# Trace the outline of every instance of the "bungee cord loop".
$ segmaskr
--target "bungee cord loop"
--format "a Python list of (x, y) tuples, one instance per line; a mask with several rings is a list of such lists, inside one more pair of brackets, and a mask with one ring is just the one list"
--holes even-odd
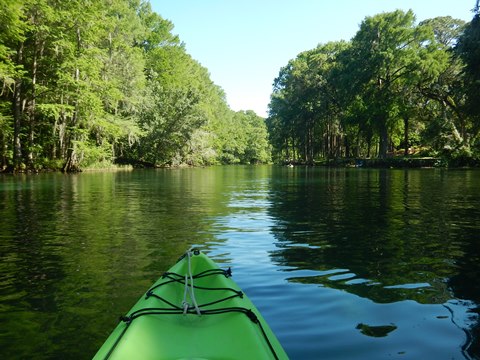
[[(197, 314), (201, 316), (201, 312), (195, 297), (194, 284), (192, 271), (191, 266), (191, 259), (192, 253), (189, 249), (186, 254), (187, 255), (188, 269), (188, 273), (185, 274), (184, 297), (182, 302), (183, 314), (187, 314), (188, 310), (193, 307), (194, 307)], [(187, 300), (187, 293), (189, 296), (193, 306), (190, 305)]]
[[(152, 297), (163, 303), (167, 307), (144, 307), (129, 313), (129, 314), (120, 318), (121, 322), (125, 324), (124, 328), (110, 349), (104, 359), (105, 360), (109, 359), (117, 346), (135, 319), (145, 316), (168, 315), (193, 314), (209, 316), (231, 313), (240, 313), (246, 315), (253, 323), (257, 325), (275, 360), (279, 359), (273, 346), (260, 320), (253, 310), (241, 306), (211, 307), (220, 303), (225, 303), (234, 298), (244, 298), (243, 292), (229, 287), (211, 287), (194, 285), (194, 279), (199, 279), (212, 276), (223, 276), (229, 279), (232, 275), (231, 269), (224, 270), (216, 268), (205, 270), (196, 274), (192, 274), (192, 256), (201, 254), (199, 250), (193, 249), (185, 253), (179, 260), (186, 258), (187, 264), (187, 273), (183, 275), (173, 272), (167, 272), (162, 275), (163, 280), (152, 287), (145, 293), (145, 300)], [(154, 292), (161, 287), (178, 284), (184, 287), (182, 304), (178, 306), (178, 299), (169, 299)], [(206, 303), (198, 304), (195, 295), (195, 288), (199, 291), (211, 291), (219, 293), (219, 298)], [(187, 301), (189, 296), (192, 305)]]

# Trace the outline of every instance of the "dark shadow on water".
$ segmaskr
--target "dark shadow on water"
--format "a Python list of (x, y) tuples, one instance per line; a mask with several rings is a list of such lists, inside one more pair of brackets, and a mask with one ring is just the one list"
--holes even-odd
[(367, 336), (374, 337), (384, 337), (386, 336), (393, 331), (397, 329), (397, 326), (393, 325), (394, 324), (387, 325), (373, 326), (361, 323), (359, 323), (356, 327), (361, 333)]
[(141, 294), (193, 244), (204, 244), (213, 239), (207, 230), (209, 213), (222, 212), (222, 200), (203, 196), (204, 192), (223, 194), (217, 174), (192, 171), (163, 171), (159, 170), (128, 173), (86, 173), (77, 175), (45, 174), (37, 176), (21, 176), (4, 179), (0, 184), (0, 320), (2, 329), (0, 337), (2, 358), (57, 359), (87, 359), (91, 358), (124, 313), (132, 306)]
[[(276, 221), (272, 231), (278, 242), (278, 250), (272, 252), (272, 259), (292, 271), (289, 281), (320, 285), (349, 292), (378, 303), (393, 303), (405, 300), (413, 300), (422, 304), (444, 304), (451, 300), (463, 299), (471, 316), (458, 325), (466, 332), (467, 339), (464, 349), (473, 359), (480, 356), (478, 313), (480, 304), (480, 287), (478, 279), (480, 272), (480, 179), (478, 171), (326, 169), (296, 168), (276, 170), (280, 173), (272, 177), (270, 214)], [(368, 325), (362, 325), (360, 331), (375, 334)]]

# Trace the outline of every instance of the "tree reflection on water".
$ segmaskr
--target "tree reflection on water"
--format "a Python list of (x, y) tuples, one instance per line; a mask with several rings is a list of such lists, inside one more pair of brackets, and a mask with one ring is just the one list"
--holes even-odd
[(452, 321), (466, 332), (467, 340), (463, 350), (475, 358), (480, 356), (480, 327), (478, 320), (480, 293), (478, 278), (480, 267), (480, 250), (477, 242), (480, 231), (480, 185), (476, 171), (415, 170), (321, 169), (291, 169), (278, 169), (288, 181), (276, 182), (272, 179), (270, 215), (277, 220), (272, 231), (278, 242), (278, 250), (272, 254), (275, 261), (294, 270), (288, 281), (314, 284), (346, 291), (379, 303), (393, 303), (411, 299), (422, 304), (444, 304), (452, 312), (451, 301), (468, 308), (468, 317), (459, 320), (453, 312)]

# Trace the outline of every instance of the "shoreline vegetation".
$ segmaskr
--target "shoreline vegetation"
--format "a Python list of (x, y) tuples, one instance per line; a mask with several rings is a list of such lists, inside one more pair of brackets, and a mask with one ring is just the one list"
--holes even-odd
[(447, 163), (440, 158), (428, 157), (392, 157), (387, 159), (375, 158), (347, 158), (331, 159), (319, 161), (315, 161), (314, 163), (306, 163), (302, 161), (288, 161), (282, 162), (284, 166), (292, 167), (297, 166), (316, 166), (348, 168), (445, 168), (449, 167)]
[[(477, 167), (480, 163), (480, 17), (476, 7), (471, 23), (445, 16), (418, 22), (412, 11), (396, 11), (365, 18), (351, 41), (331, 42), (303, 52), (281, 69), (273, 84), (268, 118), (264, 119), (251, 110), (235, 112), (229, 108), (224, 91), (211, 81), (209, 71), (186, 52), (185, 44), (173, 32), (174, 24), (152, 11), (150, 2), (141, 0), (102, 0), (86, 3), (67, 1), (5, 0), (0, 28), (0, 173), (35, 173), (45, 171), (75, 172), (121, 168), (168, 168), (230, 164), (290, 164), (366, 167)], [(409, 149), (422, 149), (413, 155)]]
[(275, 161), (294, 159), (303, 164), (326, 163), (353, 165), (349, 159), (362, 159), (365, 166), (388, 167), (447, 166), (452, 167), (477, 166), (480, 162), (480, 17), (477, 5), (472, 21), (468, 23), (448, 16), (428, 19), (418, 23), (413, 12), (398, 10), (365, 18), (354, 37), (349, 41), (330, 42), (300, 53), (281, 69), (274, 83), (267, 123)]
[(211, 80), (209, 71), (187, 53), (185, 45), (173, 31), (174, 25), (153, 11), (149, 2), (141, 0), (100, 0), (91, 2), (67, 1), (6, 0), (2, 8), (2, 22), (0, 26), (0, 172), (17, 173), (57, 170), (69, 173), (91, 168), (108, 167), (115, 163), (162, 167), (187, 165), (196, 166), (244, 163), (266, 163), (271, 161), (270, 148), (265, 120), (251, 111), (234, 111), (229, 108), (224, 91)]
[[(366, 168), (407, 169), (431, 168), (466, 169), (480, 168), (480, 162), (470, 158), (451, 160), (439, 157), (415, 157), (395, 156), (397, 157), (377, 158), (348, 158), (326, 159), (316, 160), (312, 162), (308, 163), (302, 160), (297, 160), (287, 159), (275, 164), (280, 166), (291, 167), (319, 167), (342, 168)], [(103, 162), (75, 171), (69, 173), (75, 173), (132, 171), (140, 169), (178, 169), (196, 167), (200, 166), (187, 164), (169, 165), (157, 165), (150, 163), (145, 163), (141, 162), (132, 164), (108, 163)], [(62, 168), (45, 168), (33, 170), (30, 169), (20, 170), (14, 174), (33, 174), (53, 172), (62, 172)], [(4, 171), (0, 171), (0, 175), (13, 174), (10, 172)], [(259, 164), (247, 164), (252, 166), (261, 165)], [(208, 166), (221, 166), (221, 164), (216, 165), (205, 165)], [(245, 164), (235, 164), (238, 165), (247, 165)], [(268, 163), (260, 163), (265, 165)]]

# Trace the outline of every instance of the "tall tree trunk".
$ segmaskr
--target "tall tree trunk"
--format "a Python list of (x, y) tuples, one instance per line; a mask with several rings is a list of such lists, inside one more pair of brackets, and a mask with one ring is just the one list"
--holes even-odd
[(298, 155), (296, 145), (294, 136), (292, 136), (292, 156), (295, 162), (298, 158)]
[(344, 140), (345, 152), (345, 156), (346, 158), (350, 158), (350, 143), (348, 135), (345, 135)]
[[(13, 138), (14, 142), (13, 163), (13, 171), (19, 171), (22, 163), (22, 147), (20, 135), (21, 131), (23, 113), (22, 96), (22, 79), (18, 77), (15, 81), (15, 86), (13, 98), (13, 109), (14, 131)], [(23, 60), (24, 43), (22, 41), (19, 45), (17, 52), (17, 63), (18, 65), (22, 64)]]
[(388, 145), (388, 131), (386, 121), (387, 120), (382, 118), (381, 120), (380, 118), (380, 131), (379, 148), (379, 152), (378, 156), (383, 159), (385, 159), (387, 155)]
[(4, 170), (7, 165), (7, 160), (6, 155), (8, 150), (5, 132), (2, 131), (1, 133), (0, 144), (1, 153), (0, 166), (0, 172)]
[(40, 44), (37, 38), (34, 43), (33, 55), (32, 72), (32, 94), (31, 105), (29, 111), (28, 143), (27, 160), (29, 168), (33, 169), (34, 165), (34, 156), (33, 151), (35, 143), (35, 136), (36, 108), (36, 88), (38, 67), (38, 63), (39, 57), (41, 57), (43, 53), (44, 43)]
[[(74, 134), (70, 133), (70, 136), (66, 137), (65, 145), (67, 149), (67, 156), (64, 165), (62, 169), (63, 172), (76, 172), (81, 171), (78, 165), (78, 160), (77, 155), (73, 146), (75, 140), (77, 140)], [(74, 128), (78, 126), (79, 104), (80, 91), (79, 87), (80, 73), (80, 68), (77, 67), (74, 72), (74, 79), (77, 86), (76, 98), (74, 99), (73, 104), (74, 109), (71, 117), (71, 121), (70, 126)], [(80, 56), (81, 52), (81, 41), (82, 41), (80, 28), (78, 26), (76, 30), (77, 40), (77, 56)]]
[(367, 138), (367, 156), (365, 157), (370, 158), (371, 156), (371, 149), (372, 137), (370, 134)]
[(308, 163), (312, 165), (313, 165), (313, 125), (308, 129)]
[(290, 154), (288, 140), (286, 137), (285, 141), (286, 157), (290, 162)]
[(409, 155), (409, 118), (408, 116), (404, 116), (404, 147), (405, 145), (404, 151), (404, 155), (407, 156)]
[(329, 138), (330, 136), (329, 154), (329, 158), (331, 159), (335, 157), (335, 145), (336, 147), (335, 141), (336, 139), (332, 129)]

